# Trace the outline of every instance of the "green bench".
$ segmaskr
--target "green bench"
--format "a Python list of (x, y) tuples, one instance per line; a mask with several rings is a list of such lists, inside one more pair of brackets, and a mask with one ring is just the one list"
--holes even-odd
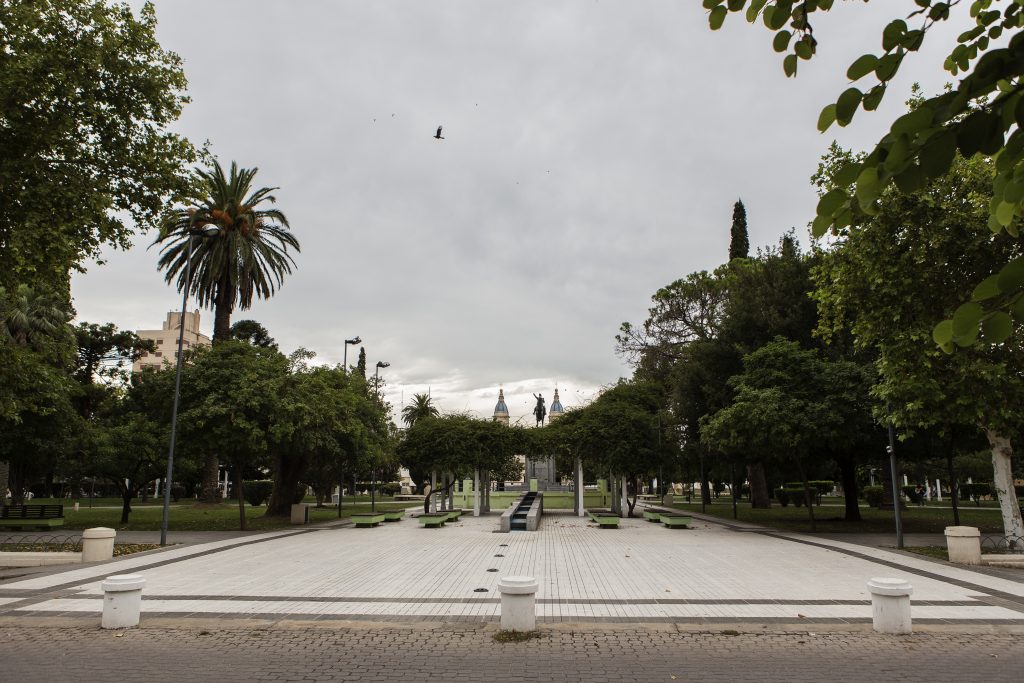
[(5, 506), (0, 509), (0, 527), (7, 527), (21, 529), (25, 527), (36, 528), (51, 528), (62, 527), (64, 523), (63, 512), (63, 505), (57, 504), (43, 504), (31, 505)]
[(359, 528), (365, 528), (374, 527), (384, 522), (386, 518), (386, 514), (383, 512), (379, 512), (375, 513), (364, 513), (352, 515), (351, 519), (354, 525)]
[(646, 510), (646, 508), (643, 512), (644, 519), (650, 522), (661, 523), (661, 513), (656, 511)]
[(396, 522), (400, 521), (404, 518), (405, 514), (405, 509), (400, 509), (398, 510), (392, 510), (384, 512), (385, 518), (385, 522)]
[(445, 522), (450, 519), (448, 513), (431, 513), (421, 515), (417, 518), (422, 526), (426, 528), (439, 528), (443, 526)]
[(597, 509), (587, 511), (590, 518), (601, 528), (618, 528), (620, 517), (609, 510)]
[(692, 517), (688, 515), (673, 513), (661, 513), (660, 515), (662, 523), (669, 528), (689, 528), (692, 522)]
[(457, 521), (460, 517), (462, 513), (462, 509), (453, 510), (447, 511), (448, 521)]

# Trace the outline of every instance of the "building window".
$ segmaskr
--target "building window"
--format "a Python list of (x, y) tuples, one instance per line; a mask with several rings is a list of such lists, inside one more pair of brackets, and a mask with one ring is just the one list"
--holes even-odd
[(158, 346), (163, 344), (163, 339), (157, 339), (156, 341), (156, 345), (158, 345)]
[(161, 357), (162, 356), (162, 352), (158, 351), (153, 354), (157, 357)]

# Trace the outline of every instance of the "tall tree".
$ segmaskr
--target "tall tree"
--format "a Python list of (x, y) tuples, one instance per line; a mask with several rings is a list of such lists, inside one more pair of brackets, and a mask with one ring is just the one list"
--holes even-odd
[(416, 422), (426, 418), (437, 417), (439, 413), (430, 396), (424, 393), (415, 393), (410, 403), (402, 409), (402, 419), (406, 426), (410, 427), (414, 426)]
[(732, 223), (730, 233), (729, 260), (740, 258), (747, 258), (749, 254), (749, 243), (746, 211), (741, 199), (734, 204)]
[(40, 0), (36, 2), (5, 2), (0, 5), (0, 145), (0, 160), (0, 285), (45, 284), (67, 299), (70, 269), (80, 270), (106, 246), (128, 248), (135, 228), (156, 227), (161, 211), (188, 186), (186, 167), (197, 160), (198, 153), (185, 138), (167, 131), (186, 102), (186, 81), (178, 55), (161, 48), (156, 37), (156, 14), (152, 3), (146, 2), (137, 13), (128, 4), (92, 0)]
[(279, 349), (277, 343), (269, 334), (268, 330), (261, 324), (254, 320), (241, 320), (234, 323), (230, 328), (231, 338), (239, 341), (243, 341), (252, 345), (273, 349)]
[(367, 362), (365, 348), (361, 346), (356, 367), (357, 372), (363, 379), (365, 382), (367, 375)]
[[(964, 75), (953, 86), (936, 96), (924, 99), (911, 111), (897, 118), (869, 154), (848, 159), (834, 175), (831, 189), (820, 197), (812, 230), (817, 237), (830, 230), (838, 234), (880, 211), (878, 204), (890, 187), (901, 193), (913, 193), (951, 170), (957, 151), (966, 159), (979, 154), (993, 162), (987, 194), (991, 197), (983, 221), (995, 235), (1005, 231), (1017, 238), (1024, 215), (1024, 134), (1021, 111), (1024, 94), (1024, 6), (1015, 1), (975, 0), (968, 12), (950, 12), (957, 3), (946, 0), (915, 0), (913, 10), (904, 18), (897, 16), (881, 30), (882, 54), (864, 53), (849, 66), (844, 81), (872, 80), (871, 88), (847, 87), (833, 104), (826, 105), (818, 117), (818, 129), (824, 133), (833, 123), (848, 126), (858, 110), (875, 111), (904, 61), (920, 49), (928, 34), (939, 22), (956, 21), (961, 31), (942, 66), (952, 75)], [(834, 6), (833, 0), (704, 0), (712, 30), (719, 29), (730, 12), (744, 12), (748, 23), (762, 22), (775, 35), (772, 42), (775, 51), (786, 52), (782, 67), (787, 76), (796, 76), (800, 60), (812, 59), (817, 45), (813, 24)], [(1012, 319), (1024, 323), (1024, 255), (1013, 255), (1012, 261), (993, 264), (999, 275), (988, 280), (983, 296), (976, 296), (973, 305), (948, 307), (940, 316), (956, 310), (956, 320), (946, 320), (935, 328), (935, 342), (949, 352), (956, 346), (996, 343), (991, 335), (978, 334), (982, 325), (1013, 333)], [(975, 285), (989, 273), (979, 273)]]
[[(877, 215), (861, 217), (853, 228), (842, 232), (836, 248), (827, 253), (815, 274), (823, 335), (849, 327), (859, 348), (878, 350), (877, 368), (880, 379), (872, 391), (881, 406), (878, 417), (905, 435), (932, 428), (951, 442), (964, 430), (982, 430), (990, 442), (995, 486), (999, 494), (1005, 534), (1024, 538), (1024, 527), (1013, 487), (1011, 441), (1024, 435), (1024, 421), (1018, 408), (1024, 400), (1024, 339), (1009, 336), (1009, 330), (986, 326), (983, 332), (994, 343), (983, 349), (967, 349), (949, 356), (934, 346), (931, 331), (935, 318), (961, 300), (980, 293), (972, 286), (994, 267), (1022, 253), (1019, 241), (1006, 235), (993, 235), (983, 227), (993, 197), (989, 191), (994, 164), (980, 156), (966, 160), (958, 156), (950, 173), (909, 194), (889, 190), (880, 197)], [(828, 181), (834, 169), (845, 164), (845, 153), (835, 149), (825, 163), (822, 190), (828, 192)], [(963, 333), (977, 328), (965, 323)]]
[(241, 169), (233, 162), (228, 176), (216, 160), (212, 170), (197, 172), (194, 205), (174, 209), (155, 242), (162, 245), (158, 268), (166, 271), (165, 279), (169, 283), (176, 278), (178, 292), (185, 288), (185, 264), (194, 231), (213, 225), (220, 230), (215, 236), (194, 241), (191, 290), (201, 305), (214, 308), (214, 343), (231, 339), (231, 316), (236, 306), (245, 311), (250, 307), (254, 298), (270, 298), (282, 283), (284, 276), (291, 273), (295, 262), (288, 249), (300, 250), (299, 242), (290, 231), (288, 220), (280, 210), (260, 207), (277, 202), (271, 193), (275, 188), (262, 187), (253, 191), (252, 184), (258, 169)]

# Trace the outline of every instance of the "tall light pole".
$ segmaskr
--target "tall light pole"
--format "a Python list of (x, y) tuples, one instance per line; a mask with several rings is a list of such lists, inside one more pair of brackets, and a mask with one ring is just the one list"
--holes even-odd
[(200, 227), (191, 227), (188, 232), (185, 278), (185, 285), (183, 289), (183, 294), (176, 362), (176, 376), (172, 412), (170, 439), (161, 526), (160, 545), (165, 547), (168, 527), (170, 498), (173, 473), (173, 463), (176, 435), (176, 424), (179, 401), (183, 353), (183, 343), (188, 296), (191, 280), (191, 261), (193, 250), (193, 244), (195, 236), (214, 237), (220, 233), (220, 228), (211, 224)]
[[(377, 361), (375, 369), (375, 392), (378, 402), (380, 399), (378, 385), (379, 387), (379, 370), (382, 368), (387, 368), (391, 364), (381, 361)], [(375, 511), (376, 472), (376, 467), (373, 467), (371, 473), (371, 511)]]
[(361, 343), (361, 339), (358, 335), (351, 339), (345, 339), (344, 344), (343, 366), (346, 375), (348, 373), (347, 358), (347, 349), (349, 345), (355, 345)]
[(378, 388), (379, 380), (379, 369), (389, 367), (390, 363), (379, 361), (376, 363), (375, 374), (375, 393), (378, 394), (378, 400), (379, 398), (379, 392)]

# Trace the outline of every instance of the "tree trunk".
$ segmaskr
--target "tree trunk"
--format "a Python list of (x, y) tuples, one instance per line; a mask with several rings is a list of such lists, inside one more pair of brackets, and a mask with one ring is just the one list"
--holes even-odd
[(44, 497), (49, 498), (54, 498), (53, 490), (54, 482), (54, 474), (52, 471), (46, 473), (44, 481)]
[(133, 496), (133, 492), (127, 487), (122, 487), (121, 493), (122, 497), (122, 509), (120, 522), (124, 524), (128, 523), (131, 510), (130, 502)]
[(859, 508), (858, 491), (856, 477), (856, 466), (853, 458), (849, 456), (838, 458), (838, 463), (840, 470), (840, 477), (844, 495), (845, 503), (845, 509), (844, 520), (847, 522), (858, 522), (862, 520), (861, 514)]
[(226, 273), (224, 278), (217, 286), (217, 292), (215, 296), (215, 313), (213, 343), (230, 340), (231, 317), (234, 303), (230, 286), (226, 283), (227, 277)]
[(960, 526), (960, 518), (958, 504), (959, 487), (953, 464), (953, 452), (951, 446), (946, 451), (947, 469), (947, 473), (949, 478), (951, 490), (951, 501), (955, 526)]
[(771, 505), (769, 488), (768, 488), (765, 470), (763, 463), (758, 461), (747, 466), (747, 475), (750, 482), (750, 491), (751, 507), (758, 509), (770, 509)]
[(636, 476), (632, 478), (633, 488), (633, 497), (631, 501), (627, 494), (626, 500), (628, 508), (628, 512), (627, 516), (631, 518), (633, 515), (638, 495), (639, 487), (639, 480)]
[(15, 506), (20, 506), (25, 504), (24, 495), (26, 481), (25, 470), (25, 465), (20, 462), (10, 463), (9, 476), (9, 482), (12, 495), (12, 500), (11, 504)]
[(987, 428), (985, 432), (992, 450), (993, 475), (993, 485), (999, 500), (1003, 520), (1004, 532), (1008, 542), (1015, 549), (1024, 544), (1024, 524), (1015, 492), (1011, 464), (1012, 448), (1010, 439), (999, 434), (993, 430)]
[(202, 483), (198, 502), (210, 504), (215, 504), (220, 503), (222, 499), (220, 490), (219, 471), (219, 461), (216, 454), (208, 454), (204, 456)]
[(813, 508), (813, 498), (810, 489), (809, 482), (804, 470), (803, 463), (797, 460), (800, 474), (803, 485), (805, 497), (805, 503), (808, 510), (811, 528), (811, 533), (816, 532), (816, 521)]
[(233, 467), (234, 478), (234, 485), (237, 496), (240, 519), (240, 530), (244, 531), (247, 529), (246, 522), (245, 502), (243, 486), (242, 467)]
[(290, 517), (292, 504), (300, 479), (304, 465), (304, 460), (278, 454), (275, 458), (274, 477), (274, 485), (264, 516), (273, 517)]
[(701, 484), (701, 495), (703, 504), (711, 505), (711, 487), (710, 478), (705, 475)]

